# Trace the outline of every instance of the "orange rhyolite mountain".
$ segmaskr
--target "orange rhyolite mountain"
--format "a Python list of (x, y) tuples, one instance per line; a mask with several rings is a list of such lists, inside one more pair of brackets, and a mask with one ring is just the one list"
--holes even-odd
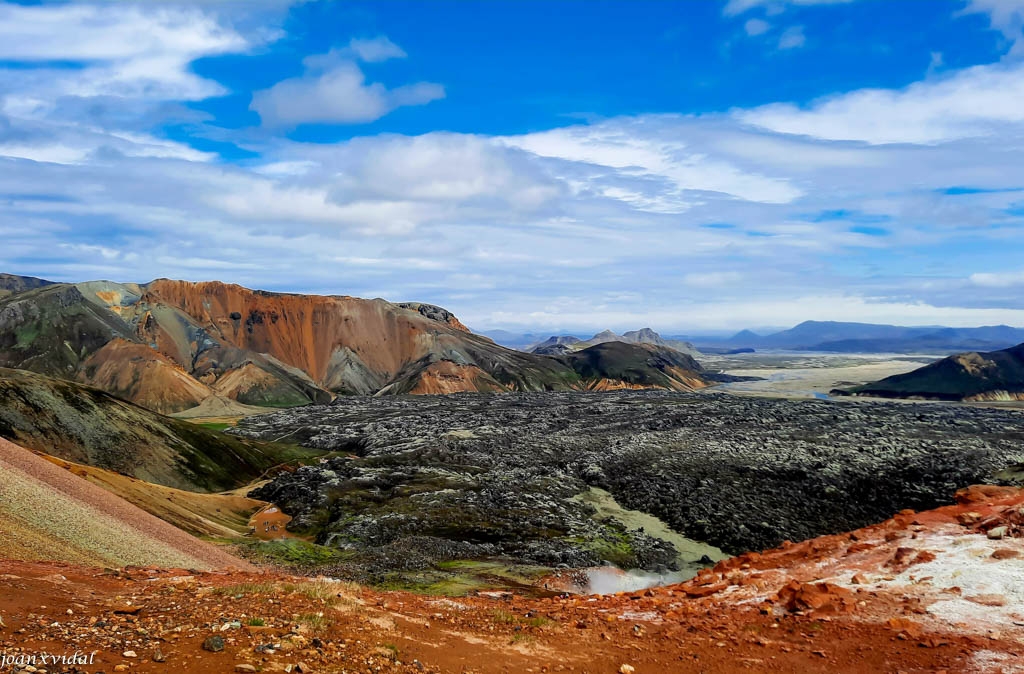
[[(687, 390), (705, 385), (699, 363), (668, 348), (633, 344), (626, 353), (571, 359), (547, 357), (510, 350), (469, 331), (453, 314), (439, 307), (420, 303), (393, 303), (378, 299), (263, 292), (218, 282), (198, 283), (160, 279), (144, 285), (98, 281), (73, 284), (8, 283), (19, 291), (0, 299), (0, 366), (25, 369), (93, 385), (165, 414), (189, 409), (214, 396), (246, 404), (276, 407), (328, 402), (337, 394), (450, 393), (633, 387)], [(594, 362), (611, 367), (610, 372), (593, 368)], [(624, 363), (608, 361), (608, 355), (626, 359)]]

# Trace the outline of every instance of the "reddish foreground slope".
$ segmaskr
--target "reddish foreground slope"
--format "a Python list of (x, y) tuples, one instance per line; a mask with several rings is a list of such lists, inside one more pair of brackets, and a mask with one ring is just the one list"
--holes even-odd
[(203, 569), (231, 567), (251, 568), (248, 564), (207, 543), (195, 538), (26, 449), (0, 439), (0, 558), (70, 561), (101, 566), (121, 566), (131, 564), (155, 564)]
[[(876, 673), (881, 672), (1011, 674), (1024, 662), (1024, 490), (976, 487), (962, 494), (957, 505), (925, 513), (904, 513), (877, 526), (727, 560), (685, 584), (619, 595), (531, 598), (504, 593), (455, 599), (369, 590), (344, 583), (242, 573), (198, 574), (138, 569), (114, 577), (84, 567), (0, 562), (0, 573), (11, 592), (0, 593), (0, 614), (8, 628), (0, 633), (0, 645), (7, 653), (34, 652), (57, 642), (97, 655), (90, 672), (124, 667), (136, 672), (298, 671), (421, 672), (579, 672), (636, 674), (766, 672)], [(211, 636), (223, 639), (223, 651), (211, 652), (202, 646)]]

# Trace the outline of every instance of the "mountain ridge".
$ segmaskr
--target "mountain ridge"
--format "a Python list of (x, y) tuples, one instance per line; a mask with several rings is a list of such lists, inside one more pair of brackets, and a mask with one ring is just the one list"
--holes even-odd
[[(255, 290), (216, 281), (198, 282), (157, 279), (145, 284), (92, 281), (73, 284), (34, 285), (0, 299), (0, 367), (25, 369), (98, 387), (161, 413), (175, 413), (196, 407), (216, 395), (246, 405), (277, 407), (329, 402), (337, 395), (525, 391), (585, 389), (593, 385), (569, 361), (511, 350), (473, 333), (450, 311), (431, 304), (355, 298), (347, 295), (308, 295)], [(654, 372), (663, 366), (653, 365), (645, 380), (668, 382)], [(628, 356), (630, 360), (649, 358), (648, 350), (640, 349)], [(698, 369), (683, 378), (704, 386)]]

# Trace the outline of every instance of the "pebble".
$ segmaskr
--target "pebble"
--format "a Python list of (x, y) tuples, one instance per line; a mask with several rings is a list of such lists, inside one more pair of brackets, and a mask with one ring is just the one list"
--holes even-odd
[(991, 529), (987, 532), (987, 537), (992, 540), (999, 540), (1003, 538), (1007, 534), (1008, 528), (1007, 526), (999, 526)]
[(224, 639), (219, 636), (210, 636), (202, 644), (203, 649), (210, 652), (219, 652), (224, 650), (225, 644)]
[(628, 664), (622, 664), (618, 670), (619, 674), (634, 674), (635, 668)]

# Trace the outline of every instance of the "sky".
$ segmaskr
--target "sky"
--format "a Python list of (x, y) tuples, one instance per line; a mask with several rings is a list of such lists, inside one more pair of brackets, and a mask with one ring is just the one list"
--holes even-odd
[(253, 288), (431, 302), (449, 308), (474, 329), (582, 333), (649, 326), (669, 335), (790, 326), (807, 319), (958, 326), (1024, 323), (1024, 0), (654, 0), (356, 2), (265, 0), (0, 3), (0, 271), (66, 281), (101, 279), (143, 282), (159, 277), (236, 282)]

